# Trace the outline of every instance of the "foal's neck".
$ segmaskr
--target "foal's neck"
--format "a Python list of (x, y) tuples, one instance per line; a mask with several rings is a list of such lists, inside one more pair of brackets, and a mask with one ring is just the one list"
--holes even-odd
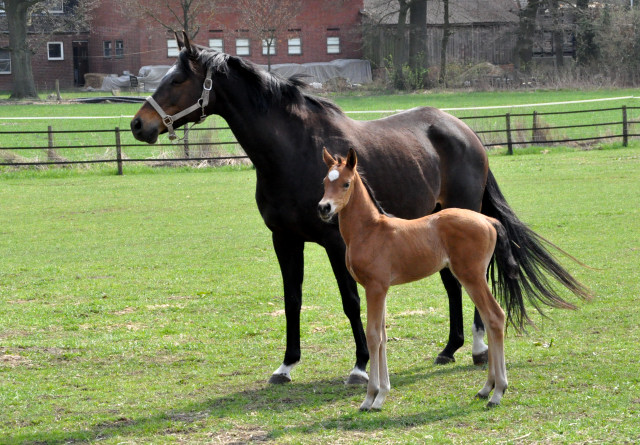
[(338, 215), (341, 234), (347, 245), (359, 234), (364, 233), (373, 225), (378, 224), (382, 215), (380, 213), (369, 194), (360, 176), (356, 172), (351, 185), (352, 189), (350, 198), (348, 202)]

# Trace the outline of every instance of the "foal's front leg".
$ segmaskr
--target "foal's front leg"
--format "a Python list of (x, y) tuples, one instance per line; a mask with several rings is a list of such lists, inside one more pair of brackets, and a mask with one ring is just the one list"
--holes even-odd
[(383, 402), (390, 389), (386, 361), (386, 345), (383, 341), (383, 338), (386, 342), (386, 332), (384, 323), (385, 317), (385, 308), (386, 288), (378, 286), (371, 286), (366, 287), (367, 311), (367, 326), (366, 331), (367, 341), (370, 357), (370, 373), (366, 396), (359, 410), (366, 411), (372, 409), (380, 409)]

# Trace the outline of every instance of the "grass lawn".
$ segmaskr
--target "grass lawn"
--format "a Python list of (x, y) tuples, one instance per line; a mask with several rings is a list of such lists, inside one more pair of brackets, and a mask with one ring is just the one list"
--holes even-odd
[[(355, 359), (352, 337), (325, 254), (317, 245), (307, 245), (302, 322), (302, 363), (293, 371), (293, 384), (272, 387), (265, 382), (280, 363), (284, 352), (284, 316), (280, 274), (268, 234), (254, 203), (255, 171), (245, 168), (188, 170), (130, 167), (121, 178), (110, 169), (4, 172), (0, 180), (0, 443), (238, 443), (256, 441), (279, 443), (635, 443), (640, 441), (640, 314), (637, 297), (640, 293), (640, 213), (640, 151), (636, 148), (490, 157), (492, 168), (511, 206), (537, 231), (595, 269), (586, 269), (566, 260), (566, 266), (598, 296), (577, 311), (549, 310), (550, 320), (534, 317), (538, 327), (522, 337), (509, 330), (505, 348), (510, 386), (499, 408), (488, 411), (473, 396), (486, 380), (486, 370), (473, 367), (469, 343), (458, 352), (457, 363), (443, 367), (432, 364), (448, 335), (448, 306), (437, 277), (392, 289), (388, 302), (388, 353), (392, 390), (381, 412), (358, 413), (366, 389), (342, 385)], [(471, 338), (472, 305), (465, 299), (466, 337)]]

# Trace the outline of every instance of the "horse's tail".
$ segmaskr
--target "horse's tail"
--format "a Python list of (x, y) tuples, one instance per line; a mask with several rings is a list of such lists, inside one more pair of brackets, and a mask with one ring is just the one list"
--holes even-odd
[[(518, 330), (523, 330), (525, 322), (531, 322), (526, 312), (523, 295), (542, 315), (541, 304), (559, 308), (576, 309), (576, 306), (564, 300), (558, 295), (550, 278), (559, 283), (580, 298), (587, 300), (592, 298), (591, 291), (577, 280), (561, 266), (548, 250), (547, 246), (563, 251), (537, 234), (521, 221), (507, 203), (491, 171), (489, 170), (487, 182), (483, 198), (482, 213), (498, 220), (501, 224), (494, 224), (499, 234), (491, 269), (493, 292), (504, 305), (507, 313), (507, 320)], [(494, 262), (497, 269), (497, 280), (494, 274)]]

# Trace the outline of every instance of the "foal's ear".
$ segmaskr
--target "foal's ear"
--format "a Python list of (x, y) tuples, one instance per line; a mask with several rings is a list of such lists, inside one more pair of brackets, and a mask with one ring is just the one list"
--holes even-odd
[(356, 151), (352, 148), (350, 148), (346, 159), (346, 166), (351, 169), (354, 170), (357, 164), (357, 156)]
[(327, 166), (327, 167), (331, 167), (337, 163), (337, 162), (330, 154), (327, 150), (325, 146), (323, 149), (323, 160)]

